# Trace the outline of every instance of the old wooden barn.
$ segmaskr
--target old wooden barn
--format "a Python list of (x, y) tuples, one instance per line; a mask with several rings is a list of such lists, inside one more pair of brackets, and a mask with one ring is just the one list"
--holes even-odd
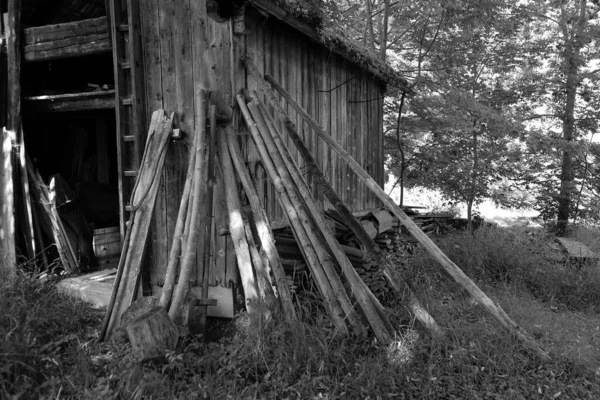
[[(382, 273), (416, 319), (437, 337), (445, 335), (380, 250), (373, 239), (393, 224), (382, 209), (371, 214), (377, 222), (363, 225), (354, 215), (384, 205), (444, 269), (503, 326), (546, 361), (550, 354), (488, 298), (383, 191), (383, 95), (386, 83), (407, 90), (403, 80), (367, 52), (323, 26), (312, 0), (287, 1), (99, 0), (0, 0), (2, 15), (2, 50), (0, 54), (0, 123), (4, 128), (0, 156), (0, 279), (10, 279), (19, 266), (34, 271), (37, 264), (73, 271), (96, 266), (101, 251), (115, 247), (119, 267), (114, 277), (99, 272), (88, 276), (82, 285), (99, 289), (92, 295), (107, 295), (100, 286), (108, 286), (108, 307), (99, 338), (118, 326), (125, 327), (136, 356), (153, 357), (175, 347), (179, 334), (173, 322), (204, 327), (214, 305), (230, 304), (221, 316), (232, 316), (234, 297), (242, 293), (249, 315), (268, 318), (274, 310), (291, 322), (297, 318), (285, 270), (271, 227), (289, 224), (291, 228), (283, 244), (294, 244), (310, 269), (310, 277), (337, 332), (369, 327), (381, 343), (389, 344), (398, 333), (375, 294), (356, 269), (365, 263)], [(342, 245), (336, 231), (341, 227), (358, 241), (355, 247)], [(332, 205), (338, 217), (325, 218)], [(152, 311), (130, 317), (146, 306)]]
[[(183, 137), (170, 142), (164, 168), (156, 178), (160, 180), (143, 269), (143, 291), (156, 294), (163, 284), (187, 170), (189, 148), (199, 127), (199, 90), (210, 90), (210, 102), (216, 104), (219, 121), (234, 128), (243, 147), (246, 164), (254, 179), (272, 224), (285, 224), (285, 218), (272, 185), (239, 112), (235, 97), (240, 89), (255, 90), (258, 85), (239, 60), (243, 54), (252, 58), (261, 73), (271, 75), (357, 160), (379, 185), (383, 185), (383, 98), (387, 81), (401, 87), (404, 81), (358, 46), (318, 29), (320, 21), (306, 19), (283, 1), (253, 0), (245, 2), (172, 0), (66, 0), (58, 2), (39, 0), (2, 0), (3, 23), (8, 51), (2, 53), (3, 70), (1, 123), (16, 134), (11, 139), (25, 151), (46, 183), (58, 173), (77, 198), (78, 207), (94, 230), (117, 230), (124, 237), (131, 191), (136, 178), (152, 113), (160, 108), (175, 115), (174, 126)], [(377, 208), (381, 203), (284, 100), (283, 105), (335, 190), (354, 212)], [(212, 246), (209, 279), (210, 286), (229, 288), (240, 283), (230, 236), (218, 234), (229, 224), (222, 175), (216, 173)], [(16, 218), (16, 253), (28, 257), (28, 227)], [(198, 249), (194, 283), (200, 285), (202, 278), (202, 249)], [(308, 175), (313, 194), (323, 208), (330, 207)], [(13, 207), (5, 192), (3, 210)], [(303, 168), (301, 158), (288, 140), (292, 152)], [(10, 219), (3, 219), (3, 229), (9, 229)], [(17, 35), (8, 34), (15, 27)]]

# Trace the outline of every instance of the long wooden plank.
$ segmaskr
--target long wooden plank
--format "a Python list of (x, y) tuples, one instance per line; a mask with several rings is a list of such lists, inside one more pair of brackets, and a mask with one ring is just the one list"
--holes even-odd
[(40, 43), (24, 46), (24, 57), (25, 61), (47, 61), (65, 58), (110, 52), (112, 47), (110, 42), (108, 33), (101, 33), (71, 38), (61, 39), (55, 41)]
[(15, 233), (13, 186), (12, 161), (12, 139), (10, 134), (3, 128), (2, 135), (2, 145), (0, 153), (0, 185), (3, 189), (0, 193), (0, 279), (12, 279), (16, 277), (16, 261), (15, 242), (14, 231)]
[(255, 223), (261, 243), (262, 247), (265, 251), (272, 270), (284, 314), (287, 320), (295, 320), (296, 316), (291, 297), (284, 270), (275, 245), (275, 240), (272, 231), (269, 226), (269, 221), (266, 213), (260, 202), (260, 199), (248, 172), (243, 164), (243, 160), (235, 142), (233, 131), (227, 130), (227, 136), (228, 148), (234, 165), (254, 214)]
[(115, 109), (115, 90), (104, 91), (79, 93), (45, 96), (32, 96), (24, 98), (24, 108), (29, 111), (44, 112), (62, 112), (107, 109)]
[[(311, 116), (305, 111), (275, 82), (269, 82), (275, 86), (280, 94), (287, 97), (290, 103), (311, 125), (315, 130), (348, 164), (352, 169), (368, 187), (376, 193), (379, 198), (385, 205), (401, 222), (442, 267), (458, 283), (504, 327), (534, 351), (542, 360), (550, 360), (550, 353), (545, 349), (532, 337), (509, 317), (500, 306), (491, 299), (455, 264), (436, 245), (404, 212), (367, 173), (341, 145), (333, 140)], [(260, 87), (264, 90), (268, 90), (266, 83)], [(273, 102), (277, 98), (273, 96), (268, 96)], [(280, 114), (282, 118), (286, 117)]]
[(29, 45), (38, 43), (55, 41), (61, 39), (83, 36), (94, 34), (102, 34), (108, 32), (107, 16), (77, 21), (29, 28), (24, 29), (24, 44)]
[(258, 311), (255, 302), (259, 299), (257, 283), (255, 279), (249, 250), (245, 235), (244, 224), (241, 212), (241, 206), (231, 158), (227, 146), (225, 136), (219, 136), (219, 143), (220, 155), (219, 160), (223, 171), (226, 194), (226, 200), (229, 217), (229, 226), (238, 264), (238, 268), (241, 278), (244, 294), (246, 307), (249, 312)]
[(156, 171), (161, 171), (163, 167), (166, 153), (163, 149), (167, 146), (172, 130), (172, 117), (167, 117), (163, 110), (154, 112), (148, 136), (148, 145), (143, 163), (138, 178), (139, 183), (132, 199), (132, 204), (139, 207), (134, 214), (129, 248), (124, 266), (124, 272), (116, 294), (115, 307), (111, 315), (107, 331), (109, 335), (113, 328), (117, 327), (122, 314), (130, 305), (135, 297), (139, 282), (141, 267), (146, 246), (150, 225), (158, 191), (159, 184), (155, 176)]
[[(160, 283), (165, 274), (165, 267), (168, 263), (168, 256), (172, 241), (169, 237), (171, 232), (171, 239), (174, 228), (173, 209), (178, 209), (179, 201), (171, 195), (176, 188), (173, 186), (178, 178), (177, 168), (182, 169), (185, 174), (185, 168), (181, 168), (180, 162), (175, 158), (175, 154), (180, 152), (170, 145), (167, 155), (164, 169), (161, 174), (159, 193), (154, 213), (153, 240), (151, 278), (153, 283)], [(165, 110), (177, 111), (176, 61), (176, 52), (174, 39), (176, 6), (173, 1), (158, 0), (158, 32), (160, 39), (160, 62), (156, 62), (160, 70), (162, 85), (161, 89), (163, 106)], [(188, 145), (192, 144), (188, 138)]]
[[(145, 87), (146, 105), (145, 116), (151, 116), (153, 111), (158, 109), (165, 108), (163, 103), (161, 58), (161, 42), (159, 18), (159, 9), (158, 0), (145, 0), (140, 2), (140, 6), (142, 35), (143, 62), (145, 81)], [(164, 250), (164, 246), (157, 246), (159, 237), (162, 233), (160, 227), (165, 225), (166, 213), (160, 213), (159, 210), (164, 210), (166, 198), (164, 182), (160, 185), (155, 207), (154, 218), (152, 225), (152, 238), (149, 250), (150, 260), (150, 279), (153, 284), (159, 284), (165, 279), (165, 275), (161, 274), (162, 270), (156, 271), (154, 267), (157, 263), (157, 258), (161, 259), (159, 253)], [(162, 175), (156, 179), (162, 179)]]
[(6, 49), (7, 53), (7, 69), (8, 101), (7, 108), (8, 116), (7, 127), (16, 133), (16, 144), (18, 148), (18, 164), (16, 170), (20, 179), (18, 192), (22, 193), (22, 222), (28, 258), (36, 257), (36, 247), (34, 237), (34, 230), (28, 176), (26, 168), (26, 145), (22, 126), (21, 103), (21, 59), (22, 55), (21, 48), (21, 0), (9, 0), (8, 5), (8, 17)]

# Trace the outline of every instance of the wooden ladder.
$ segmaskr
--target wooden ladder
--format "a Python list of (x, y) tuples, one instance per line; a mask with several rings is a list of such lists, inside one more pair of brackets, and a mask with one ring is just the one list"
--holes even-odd
[(144, 144), (144, 138), (145, 128), (143, 86), (142, 56), (140, 26), (140, 9), (139, 0), (107, 0), (109, 17), (109, 27), (112, 44), (113, 62), (115, 82), (115, 105), (117, 132), (117, 148), (119, 181), (119, 206), (121, 239), (125, 234), (125, 223), (129, 219), (131, 194), (139, 171)]

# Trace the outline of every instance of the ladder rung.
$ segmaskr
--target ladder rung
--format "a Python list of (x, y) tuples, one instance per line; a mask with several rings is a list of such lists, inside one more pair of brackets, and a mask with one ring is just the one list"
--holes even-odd
[(120, 62), (119, 65), (120, 68), (123, 69), (130, 69), (131, 67), (131, 63), (129, 62)]
[(127, 135), (123, 136), (123, 141), (127, 142), (131, 142), (135, 141), (135, 136), (133, 135)]
[(123, 98), (125, 99), (121, 99), (121, 104), (124, 105), (132, 105), (133, 101), (132, 102), (132, 98)]
[(124, 170), (124, 175), (128, 177), (136, 177), (138, 175), (138, 171), (132, 170), (126, 170), (125, 172)]
[(129, 25), (127, 24), (123, 24), (118, 26), (118, 30), (121, 32), (125, 32), (129, 31)]

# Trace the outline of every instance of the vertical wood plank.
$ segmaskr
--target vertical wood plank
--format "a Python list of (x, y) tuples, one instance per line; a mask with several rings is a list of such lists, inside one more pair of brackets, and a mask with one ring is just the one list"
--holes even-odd
[[(162, 284), (164, 277), (164, 269), (168, 262), (168, 256), (171, 243), (168, 240), (168, 220), (170, 183), (168, 179), (174, 168), (173, 151), (172, 146), (169, 146), (165, 161), (165, 165), (161, 173), (160, 184), (154, 212), (154, 223), (152, 231), (152, 264), (150, 276), (151, 282)], [(157, 28), (160, 40), (160, 70), (161, 78), (162, 108), (169, 114), (176, 109), (175, 61), (173, 35), (173, 19), (175, 15), (175, 5), (173, 1), (167, 0), (157, 0), (158, 23)]]
[[(350, 93), (349, 86), (352, 82), (347, 82), (350, 77), (347, 73), (346, 62), (340, 59), (341, 79), (342, 86), (340, 88), (340, 97), (339, 101), (340, 111), (340, 126), (338, 129), (338, 134), (340, 139), (340, 143), (345, 150), (349, 151), (348, 144), (349, 127), (348, 118), (348, 101)], [(347, 203), (352, 211), (352, 206), (348, 194), (348, 183), (349, 169), (346, 163), (340, 160), (340, 171), (341, 185), (340, 189), (342, 194), (342, 199)]]
[(12, 161), (12, 141), (7, 131), (3, 129), (0, 153), (0, 184), (2, 189), (0, 193), (0, 278), (4, 281), (8, 279), (13, 279), (16, 275), (16, 259), (15, 244), (14, 197), (13, 184)]
[[(359, 134), (357, 141), (359, 157), (363, 166), (366, 167), (369, 161), (365, 154), (365, 147), (368, 136), (368, 109), (373, 100), (370, 98), (370, 94), (368, 90), (368, 86), (367, 77), (362, 73), (361, 80), (361, 90), (363, 101), (361, 104), (361, 113), (360, 122), (361, 122)], [(358, 203), (358, 209), (366, 209), (366, 199), (367, 191), (361, 180), (357, 179)]]
[(21, 33), (21, 0), (8, 0), (7, 5), (8, 17), (6, 29), (7, 75), (8, 98), (7, 105), (8, 110), (7, 127), (16, 134), (16, 143), (18, 147), (18, 163), (15, 171), (20, 178), (19, 191), (22, 195), (21, 213), (18, 217), (21, 221), (27, 253), (28, 258), (35, 258), (36, 252), (28, 176), (25, 167), (25, 142), (22, 124), (21, 107), (21, 64), (22, 58)]
[[(190, 0), (176, 0), (170, 2), (166, 10), (166, 15), (173, 18), (168, 22), (172, 25), (171, 36), (166, 42), (173, 46), (168, 50), (172, 61), (163, 59), (163, 73), (170, 73), (169, 78), (164, 81), (169, 85), (165, 108), (170, 112), (176, 111), (174, 125), (178, 128), (188, 137), (193, 133), (194, 127), (193, 68), (191, 45), (191, 7)], [(174, 237), (173, 237), (186, 175), (189, 151), (184, 141), (174, 141), (169, 147), (164, 174), (166, 199), (165, 204), (166, 224), (161, 233), (166, 235), (167, 257), (170, 251)], [(162, 263), (154, 266), (153, 270), (154, 274), (158, 279), (152, 284), (162, 284), (166, 270), (167, 263)], [(164, 66), (167, 62), (166, 72)]]
[(148, 121), (154, 111), (163, 108), (162, 99), (161, 49), (160, 43), (159, 20), (158, 21), (159, 9), (157, 0), (145, 0), (140, 2), (140, 6), (142, 35), (142, 43), (144, 66), (146, 105), (146, 113)]
[[(323, 49), (321, 49), (320, 54), (322, 66), (320, 88), (321, 92), (317, 94), (319, 101), (319, 109), (321, 110), (320, 121), (325, 131), (331, 134), (331, 127), (330, 120), (331, 112), (330, 95), (329, 91), (331, 84), (330, 55)], [(317, 138), (319, 144), (320, 152), (323, 162), (323, 170), (325, 175), (331, 184), (331, 150), (327, 144), (321, 139)], [(323, 209), (330, 209), (330, 203), (323, 195)]]
[[(338, 84), (339, 75), (338, 71), (337, 58), (330, 55), (329, 62), (330, 66), (330, 75), (331, 77), (329, 86), (327, 88), (330, 99), (329, 103), (330, 105), (330, 135), (336, 140), (338, 140), (337, 134), (338, 124), (337, 125), (338, 117), (338, 93), (337, 89), (333, 90)], [(334, 152), (330, 151), (331, 168), (330, 169), (330, 181), (334, 189), (340, 196), (342, 195), (338, 180), (338, 156)]]
[[(366, 149), (366, 161), (367, 171), (372, 177), (373, 173), (373, 167), (376, 161), (375, 154), (372, 143), (377, 134), (374, 128), (375, 115), (373, 111), (377, 105), (377, 101), (374, 100), (369, 103), (367, 118), (367, 127), (365, 147)], [(367, 208), (374, 208), (374, 200), (372, 190), (367, 190)], [(375, 99), (375, 90), (373, 90), (373, 82), (370, 78), (367, 83), (368, 88), (367, 93), (371, 99)]]
[[(213, 254), (215, 267), (214, 280), (212, 284), (219, 284), (226, 287), (227, 257), (227, 243), (226, 236), (219, 236), (215, 234), (215, 250)], [(218, 173), (215, 180), (214, 195), (214, 201), (213, 206), (215, 226), (216, 230), (223, 226), (228, 226), (226, 215), (227, 215), (226, 206), (224, 199), (224, 193), (223, 178)]]

